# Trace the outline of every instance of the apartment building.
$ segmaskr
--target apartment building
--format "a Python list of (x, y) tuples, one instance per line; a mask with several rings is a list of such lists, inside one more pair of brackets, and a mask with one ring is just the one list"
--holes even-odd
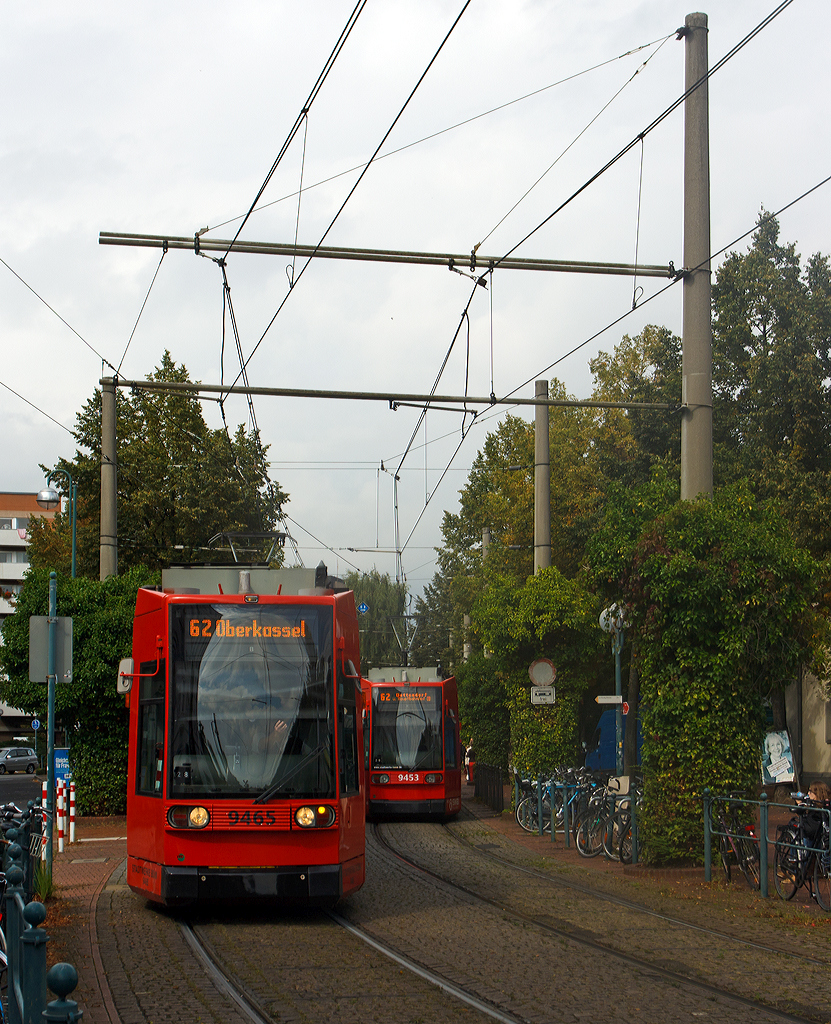
[[(21, 588), (24, 575), (29, 566), (28, 559), (28, 540), (27, 531), (30, 518), (37, 517), (53, 518), (55, 512), (43, 510), (36, 502), (37, 493), (19, 492), (0, 492), (0, 622), (14, 611), (14, 598)], [(18, 739), (21, 743), (26, 737), (26, 745), (32, 745), (31, 716), (0, 702), (0, 747), (8, 746)]]

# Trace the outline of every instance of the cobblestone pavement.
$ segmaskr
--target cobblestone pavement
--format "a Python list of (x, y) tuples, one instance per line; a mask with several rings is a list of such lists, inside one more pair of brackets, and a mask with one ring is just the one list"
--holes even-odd
[[(652, 968), (635, 968), (511, 915), (514, 909), (577, 935), (602, 939), (644, 956), (659, 956), (666, 967), (734, 986), (751, 997), (774, 998), (816, 1021), (831, 1020), (827, 967), (807, 984), (803, 964), (764, 951), (736, 950), (734, 944), (600, 903), (590, 895), (563, 890), (480, 856), (486, 852), (624, 897), (700, 924), (751, 932), (754, 939), (831, 960), (831, 919), (814, 908), (761, 899), (743, 885), (703, 885), (701, 871), (661, 879), (625, 874), (620, 865), (571, 860), (560, 844), (522, 832), (509, 814), (497, 816), (476, 804), (481, 820), (460, 820), (447, 831), (435, 825), (383, 825), (393, 842), (471, 888), (482, 889), (505, 909), (489, 907), (390, 858), (369, 836), (367, 885), (338, 908), (341, 914), (423, 963), (507, 1009), (535, 1021), (627, 1020), (658, 1021), (705, 1019), (764, 1022), (775, 1018), (763, 1009), (719, 1002), (684, 984), (670, 983)], [(149, 907), (124, 885), (124, 824), (110, 821), (79, 823), (79, 834), (90, 842), (74, 845), (54, 859), (58, 900), (47, 918), (51, 960), (67, 959), (79, 968), (78, 998), (86, 1024), (241, 1021), (241, 1014), (210, 982), (173, 916)], [(480, 1021), (486, 1018), (402, 970), (320, 914), (237, 910), (203, 919), (198, 929), (276, 1021)], [(473, 845), (458, 844), (451, 832)]]
[[(800, 962), (798, 969), (782, 976), (779, 957), (762, 949), (701, 929), (719, 926), (719, 922), (700, 914), (696, 929), (660, 917), (636, 912), (632, 908), (561, 885), (562, 877), (540, 878), (537, 873), (519, 873), (502, 863), (476, 856), (475, 847), (454, 842), (451, 833), (457, 833), (474, 844), (481, 843), (518, 866), (542, 868), (533, 855), (509, 841), (493, 843), (493, 832), (475, 821), (461, 821), (445, 831), (412, 824), (384, 825), (381, 830), (396, 850), (437, 873), (488, 898), (503, 908), (572, 936), (577, 936), (635, 957), (652, 965), (751, 999), (759, 999), (790, 1012), (821, 1018), (831, 1006), (831, 959), (813, 944), (805, 944), (804, 951), (812, 956), (823, 956), (823, 963)], [(596, 965), (604, 977), (614, 978), (615, 966), (601, 967), (604, 957), (590, 950), (569, 955), (558, 937), (537, 935), (537, 948), (519, 944), (512, 964), (514, 985), (520, 971), (517, 960), (538, 966), (546, 948), (555, 947), (549, 965), (553, 974), (565, 971), (572, 982), (584, 973), (584, 980), (575, 987), (584, 993), (592, 991), (590, 976)], [(669, 1006), (678, 999), (653, 977), (644, 993), (630, 976), (628, 987), (644, 1015), (657, 998), (659, 1002), (654, 1019), (672, 1019)], [(781, 941), (771, 928), (759, 925), (753, 932), (754, 942)], [(383, 869), (373, 863), (368, 877), (379, 879)], [(688, 1011), (688, 998), (684, 996), (679, 1019)], [(474, 933), (480, 938), (486, 931), (480, 920)], [(532, 929), (517, 924), (518, 931), (534, 935)], [(616, 1012), (625, 1012), (626, 1000), (616, 1004)], [(747, 1019), (765, 1019), (754, 1010)], [(741, 1011), (730, 1011), (734, 1019), (743, 1019)], [(399, 892), (404, 882), (400, 878), (394, 889)], [(627, 898), (644, 902), (630, 891)]]

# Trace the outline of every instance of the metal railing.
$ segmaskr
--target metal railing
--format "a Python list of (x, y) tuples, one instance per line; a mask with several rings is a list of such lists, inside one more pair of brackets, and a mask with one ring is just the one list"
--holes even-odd
[(474, 796), (484, 802), (495, 811), (501, 813), (504, 809), (504, 788), (503, 773), (501, 768), (487, 765), (477, 762), (474, 773)]
[[(5, 931), (8, 986), (6, 1013), (9, 1024), (42, 1024), (44, 1019), (58, 1024), (74, 1024), (83, 1014), (74, 1001), (66, 998), (77, 986), (78, 978), (76, 969), (70, 964), (56, 964), (46, 973), (46, 944), (49, 938), (42, 926), (47, 912), (44, 904), (33, 899), (35, 884), (35, 870), (40, 858), (43, 817), (41, 805), (30, 802), (27, 810), (10, 821), (13, 827), (5, 829), (5, 884), (3, 916)], [(59, 997), (49, 1003), (47, 988)]]
[[(770, 836), (770, 824), (769, 817), (771, 808), (783, 808), (794, 814), (795, 804), (770, 803), (766, 793), (761, 793), (758, 800), (731, 795), (712, 794), (708, 787), (703, 790), (704, 818), (704, 862), (705, 880), (709, 883), (712, 879), (712, 836), (725, 837), (729, 840), (732, 835), (713, 827), (713, 810), (720, 804), (731, 805), (735, 804), (758, 808), (759, 836), (742, 832), (741, 837), (759, 845), (759, 856), (760, 892), (763, 897), (769, 896), (769, 845), (773, 844), (775, 849), (777, 839)], [(831, 822), (831, 811), (819, 807), (811, 809), (819, 811)], [(829, 838), (829, 848), (824, 851), (831, 858), (831, 838)]]

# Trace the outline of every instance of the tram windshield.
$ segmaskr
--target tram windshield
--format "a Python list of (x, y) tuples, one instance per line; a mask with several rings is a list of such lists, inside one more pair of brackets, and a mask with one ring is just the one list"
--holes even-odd
[(372, 688), (372, 769), (442, 770), (442, 687), (414, 684), (410, 686), (381, 686)]
[(172, 797), (275, 797), (288, 796), (333, 797), (335, 788), (333, 733), (333, 615), (331, 607), (303, 605), (221, 605), (172, 603), (170, 624)]

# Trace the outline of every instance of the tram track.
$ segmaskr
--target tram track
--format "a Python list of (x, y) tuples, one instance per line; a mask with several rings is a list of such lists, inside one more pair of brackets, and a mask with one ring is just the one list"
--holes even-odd
[(273, 1019), (251, 994), (223, 965), (202, 933), (200, 928), (183, 920), (179, 926), (185, 941), (202, 966), (211, 981), (222, 994), (233, 1003), (246, 1019), (255, 1024), (273, 1024)]
[[(528, 1024), (527, 1018), (503, 1011), (481, 998), (474, 992), (454, 983), (438, 972), (432, 970), (350, 922), (334, 911), (324, 911), (326, 915), (343, 930), (399, 966), (455, 999), (501, 1024)], [(222, 994), (236, 1005), (237, 1009), (253, 1024), (273, 1024), (274, 1019), (252, 993), (225, 965), (214, 949), (203, 927), (182, 920), (179, 926), (187, 944), (199, 961), (211, 981)]]
[[(372, 1020), (418, 1019), (428, 1024), (442, 1024), (459, 1019), (472, 1024), (529, 1024), (528, 1018), (506, 1012), (416, 960), (332, 911), (302, 912), (299, 917), (287, 912), (272, 919), (264, 914), (241, 915), (233, 910), (205, 919), (204, 908), (196, 918), (176, 922), (185, 942), (210, 983), (249, 1024), (272, 1024), (276, 1021), (354, 1021), (352, 1003), (367, 997), (361, 990), (370, 971), (372, 997), (383, 1005), (388, 1016), (366, 1015)], [(292, 947), (285, 933), (298, 928), (312, 933), (302, 951), (295, 947), (288, 956), (292, 963), (280, 969), (251, 971), (252, 949), (262, 961), (265, 950)], [(335, 1000), (306, 984), (304, 972), (336, 992)], [(400, 976), (405, 973), (426, 984), (416, 987), (406, 982), (406, 995), (402, 998)], [(243, 933), (250, 928), (257, 932), (253, 939)], [(379, 968), (380, 960), (389, 961), (390, 968)], [(454, 1001), (460, 1005), (455, 1014), (450, 1007)], [(345, 1003), (348, 1008), (344, 1016), (341, 1008)], [(277, 977), (288, 973), (289, 979)]]
[[(692, 970), (677, 970), (661, 962), (672, 945), (671, 936), (664, 939), (665, 945), (658, 944), (663, 955), (634, 955), (599, 937), (597, 927), (585, 927), (594, 923), (584, 919), (582, 924), (551, 920), (552, 916), (536, 910), (526, 911), (512, 903), (508, 885), (501, 898), (489, 895), (479, 887), (462, 882), (450, 871), (440, 869), (402, 851), (400, 843), (388, 842), (377, 825), (373, 829), (373, 836), (387, 854), (427, 877), (497, 911), (502, 920), (511, 920), (539, 929), (541, 933), (611, 959), (632, 972), (698, 993), (708, 1000), (730, 1005), (733, 1013), (740, 1006), (771, 1020), (802, 1021), (827, 1019), (827, 981), (817, 972), (818, 1005), (791, 998), (791, 1009), (774, 1001), (775, 994), (767, 991), (763, 1000), (759, 994), (750, 995), (710, 980), (695, 977)], [(659, 922), (662, 929), (687, 929), (705, 942), (714, 939), (745, 948), (745, 954), (754, 957), (780, 956), (783, 951), (761, 944), (737, 940), (734, 936), (659, 914), (634, 902), (607, 896), (587, 887), (569, 884), (572, 891), (585, 900), (604, 900), (615, 905), (615, 912), (637, 913)], [(467, 844), (468, 850), (498, 866), (513, 871), (521, 866)], [(827, 975), (828, 961), (802, 956), (803, 965)], [(535, 877), (542, 884), (556, 887), (561, 882), (533, 869), (521, 868), (525, 874)], [(462, 840), (445, 826), (441, 831), (463, 846)], [(396, 826), (386, 825), (387, 831), (396, 832)], [(809, 990), (813, 979), (807, 978), (805, 984)]]
[(777, 956), (781, 956), (826, 968), (831, 967), (831, 958), (820, 958), (790, 949), (783, 945), (769, 945), (744, 938), (727, 931), (702, 925), (652, 909), (644, 904), (605, 892), (593, 887), (547, 873), (515, 862), (484, 849), (462, 836), (447, 824), (443, 824), (442, 829), (457, 842), (487, 859), (506, 866), (513, 870), (545, 881), (553, 886), (569, 890), (626, 908), (667, 923), (709, 935)]

